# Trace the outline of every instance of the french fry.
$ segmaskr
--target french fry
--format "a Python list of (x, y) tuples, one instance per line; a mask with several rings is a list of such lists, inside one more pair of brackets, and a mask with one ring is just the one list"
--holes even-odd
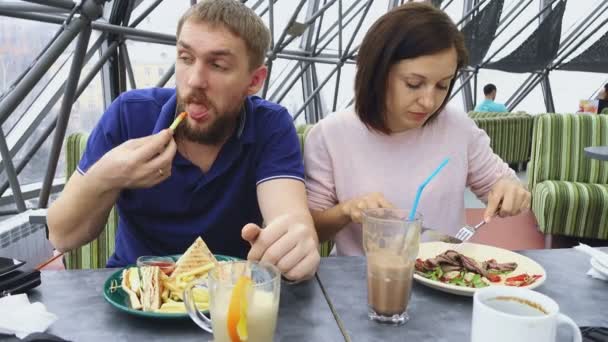
[(170, 298), (176, 301), (181, 301), (183, 302), (182, 292), (178, 292), (172, 291), (169, 297)]
[(163, 283), (163, 286), (168, 289), (172, 292), (179, 292), (183, 290), (176, 284), (172, 281), (168, 281)]
[(192, 279), (194, 279), (194, 276), (199, 276), (207, 272), (215, 267), (216, 266), (212, 263), (207, 263), (207, 264), (182, 274), (177, 277), (179, 282), (179, 279), (183, 279), (186, 277), (192, 276)]

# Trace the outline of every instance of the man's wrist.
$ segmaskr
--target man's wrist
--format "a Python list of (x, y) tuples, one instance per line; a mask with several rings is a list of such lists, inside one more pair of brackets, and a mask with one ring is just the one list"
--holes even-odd
[(85, 184), (91, 185), (89, 186), (97, 192), (103, 194), (109, 192), (116, 191), (120, 191), (121, 187), (118, 186), (112, 182), (112, 178), (105, 176), (103, 171), (98, 162), (89, 168), (84, 174), (86, 180)]

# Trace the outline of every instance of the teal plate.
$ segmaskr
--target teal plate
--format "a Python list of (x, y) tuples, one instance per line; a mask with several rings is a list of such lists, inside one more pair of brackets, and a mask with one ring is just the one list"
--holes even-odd
[[(141, 317), (145, 317), (167, 319), (180, 319), (189, 317), (187, 313), (168, 313), (146, 312), (139, 310), (131, 309), (130, 302), (127, 293), (123, 291), (120, 287), (116, 289), (112, 290), (111, 287), (112, 282), (114, 281), (120, 285), (122, 280), (122, 272), (124, 268), (122, 268), (115, 272), (105, 281), (103, 289), (103, 294), (106, 301), (116, 308), (127, 313)], [(221, 255), (214, 255), (218, 261), (232, 261), (241, 260), (238, 258)], [(172, 255), (171, 257), (176, 261), (181, 255)]]

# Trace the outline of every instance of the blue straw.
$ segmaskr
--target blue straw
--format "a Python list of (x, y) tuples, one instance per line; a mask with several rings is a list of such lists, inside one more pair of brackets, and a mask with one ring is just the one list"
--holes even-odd
[(433, 172), (418, 188), (414, 202), (413, 207), (411, 211), (408, 220), (413, 222), (415, 215), (418, 206), (421, 194), (426, 185), (442, 170), (449, 161), (449, 158), (445, 158), (443, 161)]

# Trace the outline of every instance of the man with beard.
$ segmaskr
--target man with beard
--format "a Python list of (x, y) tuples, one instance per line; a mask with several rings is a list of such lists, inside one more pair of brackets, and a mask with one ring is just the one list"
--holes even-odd
[[(318, 241), (307, 206), (300, 149), (292, 118), (285, 108), (254, 96), (262, 86), (267, 74), (264, 58), (270, 43), (270, 33), (261, 20), (252, 10), (235, 0), (208, 0), (191, 7), (178, 22), (177, 35), (176, 89), (146, 89), (126, 92), (114, 101), (90, 135), (86, 149), (77, 170), (67, 183), (62, 194), (48, 210), (49, 239), (60, 252), (73, 249), (97, 238), (113, 205), (117, 205), (119, 217), (115, 251), (108, 262), (109, 268), (133, 264), (140, 255), (182, 254), (197, 236), (202, 236), (212, 252), (274, 263), (289, 280), (310, 279), (319, 264)], [(174, 132), (167, 128), (182, 110), (189, 114)]]

